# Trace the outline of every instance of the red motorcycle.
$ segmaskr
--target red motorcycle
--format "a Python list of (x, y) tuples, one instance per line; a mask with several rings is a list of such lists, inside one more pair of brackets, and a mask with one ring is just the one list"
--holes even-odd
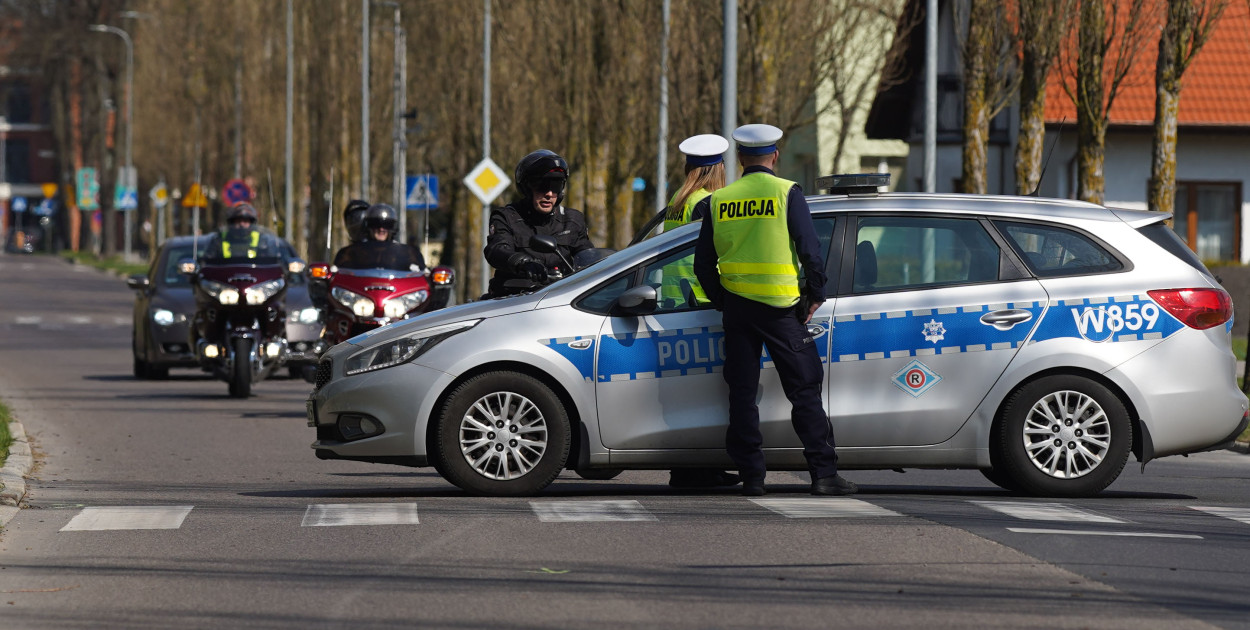
[[(192, 265), (196, 310), (190, 333), (202, 368), (228, 383), (230, 396), (245, 398), (250, 395), (252, 385), (262, 380), (276, 367), (282, 364), (287, 348), (285, 337), (285, 303), (287, 266), (277, 256), (260, 258), (206, 259), (198, 270)], [(302, 267), (302, 261), (291, 264)]]
[(419, 271), (403, 271), (387, 269), (341, 269), (322, 263), (315, 263), (309, 267), (313, 283), (309, 290), (322, 296), (321, 301), (326, 305), (325, 324), (322, 341), (317, 349), (319, 354), (332, 346), (360, 334), (385, 325), (439, 309), (447, 305), (454, 285), (454, 270), (448, 267), (441, 266)]

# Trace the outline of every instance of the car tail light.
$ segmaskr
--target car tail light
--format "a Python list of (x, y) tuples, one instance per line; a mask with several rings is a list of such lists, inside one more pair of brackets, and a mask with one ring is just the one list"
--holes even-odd
[(1154, 290), (1148, 291), (1149, 296), (1163, 308), (1187, 326), (1200, 330), (1211, 328), (1223, 324), (1232, 317), (1232, 304), (1230, 295), (1225, 290), (1209, 288), (1187, 288), (1183, 289)]

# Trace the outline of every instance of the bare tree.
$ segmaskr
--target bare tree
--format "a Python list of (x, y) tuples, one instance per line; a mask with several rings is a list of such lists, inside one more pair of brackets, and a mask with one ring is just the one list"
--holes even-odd
[[(966, 5), (961, 3), (955, 13), (966, 13), (967, 28), (963, 34), (960, 49), (963, 72), (964, 104), (964, 140), (962, 166), (962, 192), (982, 194), (988, 193), (987, 170), (990, 121), (1002, 110), (1014, 95), (1020, 79), (1012, 22), (1008, 18), (1007, 5), (995, 0), (970, 0)], [(963, 17), (958, 15), (957, 20), (963, 22)]]
[(1209, 37), (1227, 4), (1227, 0), (1167, 0), (1167, 19), (1160, 38), (1156, 66), (1155, 114), (1153, 126), (1151, 176), (1149, 181), (1148, 210), (1172, 212), (1175, 199), (1177, 119), (1183, 74)]
[(1019, 95), (1020, 117), (1015, 156), (1015, 169), (1017, 192), (1024, 195), (1034, 192), (1040, 184), (1043, 157), (1045, 128), (1044, 119), (1047, 80), (1051, 68), (1071, 28), (1076, 0), (1017, 0), (1018, 5), (1020, 50), (1021, 54)]
[(1105, 136), (1112, 106), (1135, 60), (1141, 52), (1156, 18), (1155, 3), (1144, 0), (1129, 0), (1126, 7), (1124, 2), (1099, 0), (1081, 0), (1078, 31), (1078, 47), (1074, 73), (1069, 69), (1064, 76), (1064, 89), (1076, 105), (1078, 144), (1077, 154), (1078, 174), (1077, 198), (1099, 204), (1103, 203), (1105, 192), (1105, 178), (1103, 168), (1105, 157)]

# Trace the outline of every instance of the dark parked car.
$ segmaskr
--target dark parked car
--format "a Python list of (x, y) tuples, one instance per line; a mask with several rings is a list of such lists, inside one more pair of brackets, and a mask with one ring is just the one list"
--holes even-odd
[[(148, 273), (131, 276), (126, 283), (136, 292), (132, 341), (134, 376), (141, 379), (166, 379), (170, 367), (199, 367), (199, 361), (189, 344), (188, 321), (194, 316), (195, 304), (189, 276), (179, 271), (179, 262), (193, 259), (204, 249), (209, 237), (203, 235), (196, 245), (192, 236), (177, 236), (164, 241)], [(321, 335), (322, 324), (320, 311), (314, 306), (309, 296), (307, 271), (289, 274), (286, 301), (288, 350), (286, 364), (292, 376), (298, 378), (304, 365), (315, 365), (317, 358), (313, 347)], [(288, 259), (298, 259), (292, 247), (283, 240)]]
[(188, 342), (188, 320), (196, 309), (189, 276), (179, 270), (179, 261), (193, 259), (197, 250), (202, 251), (209, 237), (201, 236), (197, 245), (193, 236), (178, 236), (170, 238), (163, 243), (153, 263), (146, 274), (135, 274), (127, 280), (128, 286), (136, 291), (133, 319), (132, 343), (134, 377), (141, 379), (166, 379), (170, 367), (198, 367), (198, 360)]

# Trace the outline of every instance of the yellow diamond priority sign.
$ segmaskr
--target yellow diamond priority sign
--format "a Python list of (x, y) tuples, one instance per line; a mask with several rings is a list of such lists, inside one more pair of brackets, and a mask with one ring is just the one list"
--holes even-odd
[(468, 175), (463, 180), (465, 184), (483, 204), (490, 204), (509, 186), (511, 182), (502, 169), (488, 157), (474, 167)]

